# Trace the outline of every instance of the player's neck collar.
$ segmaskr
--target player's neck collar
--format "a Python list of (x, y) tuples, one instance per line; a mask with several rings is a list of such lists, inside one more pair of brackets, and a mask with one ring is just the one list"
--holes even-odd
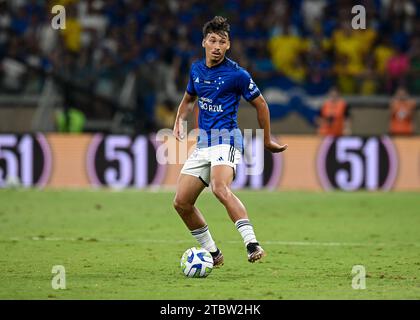
[(210, 67), (208, 66), (207, 66), (206, 62), (206, 58), (203, 59), (204, 65), (207, 69), (213, 69), (217, 68), (222, 65), (226, 63), (228, 59), (225, 55), (223, 59), (220, 63), (219, 63), (215, 65)]

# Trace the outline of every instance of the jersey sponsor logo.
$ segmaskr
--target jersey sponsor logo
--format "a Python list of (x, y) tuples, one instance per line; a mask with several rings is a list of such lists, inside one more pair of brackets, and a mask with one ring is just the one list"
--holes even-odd
[(211, 103), (213, 102), (213, 100), (209, 98), (204, 97), (200, 97), (200, 100), (204, 102)]
[(205, 102), (203, 102), (199, 100), (198, 103), (200, 109), (212, 112), (217, 112), (219, 113), (224, 111), (221, 104), (217, 105), (213, 105)]

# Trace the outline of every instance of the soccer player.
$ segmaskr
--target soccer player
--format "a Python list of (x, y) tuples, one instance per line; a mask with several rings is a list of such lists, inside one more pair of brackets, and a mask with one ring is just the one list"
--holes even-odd
[(225, 18), (218, 16), (204, 24), (202, 45), (205, 49), (205, 58), (192, 64), (187, 88), (178, 109), (173, 131), (174, 136), (180, 141), (184, 138), (184, 122), (191, 111), (197, 98), (199, 110), (198, 121), (199, 134), (197, 140), (197, 147), (185, 163), (178, 179), (176, 194), (174, 200), (174, 207), (192, 234), (203, 248), (207, 249), (212, 254), (215, 267), (223, 265), (223, 256), (213, 239), (203, 215), (195, 205), (196, 200), (204, 188), (210, 185), (213, 193), (224, 206), (242, 237), (246, 248), (249, 262), (254, 262), (265, 256), (265, 252), (259, 244), (256, 237), (246, 209), (240, 200), (232, 192), (230, 187), (235, 175), (236, 166), (240, 160), (243, 149), (242, 135), (237, 123), (237, 112), (241, 95), (256, 108), (259, 125), (264, 131), (264, 147), (272, 152), (281, 152), (287, 149), (288, 145), (280, 145), (271, 139), (269, 110), (266, 102), (248, 72), (242, 68), (235, 62), (225, 57), (226, 52), (230, 47), (230, 27)]

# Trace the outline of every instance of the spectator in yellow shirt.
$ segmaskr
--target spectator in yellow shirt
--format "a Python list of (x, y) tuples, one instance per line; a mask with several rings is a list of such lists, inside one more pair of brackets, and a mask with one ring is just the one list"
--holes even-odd
[(306, 73), (304, 65), (301, 61), (301, 53), (307, 50), (308, 43), (305, 40), (298, 36), (291, 34), (289, 25), (285, 22), (283, 30), (283, 34), (272, 37), (269, 42), (269, 49), (274, 66), (286, 76), (291, 78), (296, 81), (300, 82), (305, 79)]
[(81, 48), (81, 41), (82, 27), (77, 17), (77, 1), (71, 0), (61, 0), (53, 4), (57, 4), (65, 6), (66, 12), (65, 29), (61, 29), (61, 33), (63, 37), (64, 43), (67, 49), (73, 52), (79, 52)]
[(343, 23), (342, 27), (334, 32), (333, 37), (333, 49), (336, 57), (335, 61), (336, 61), (335, 69), (338, 79), (338, 84), (341, 91), (348, 94), (355, 93), (356, 89), (355, 78), (363, 73), (363, 59), (364, 45), (361, 41), (359, 36), (352, 30), (348, 22)]

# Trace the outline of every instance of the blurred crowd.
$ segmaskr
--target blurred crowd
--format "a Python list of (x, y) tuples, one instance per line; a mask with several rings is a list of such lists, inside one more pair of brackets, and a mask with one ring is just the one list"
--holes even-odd
[[(221, 0), (204, 1), (194, 0), (78, 0), (56, 0), (52, 1), (22, 0), (7, 1), (0, 0), (0, 93), (39, 93), (46, 77), (39, 77), (39, 69), (59, 75), (66, 88), (64, 92), (73, 107), (77, 105), (88, 118), (111, 118), (116, 107), (111, 103), (126, 81), (130, 72), (135, 75), (136, 111), (131, 117), (145, 119), (139, 126), (146, 130), (152, 130), (157, 126), (170, 126), (180, 95), (185, 89), (191, 62), (203, 56), (201, 44), (203, 23), (216, 15), (227, 16), (231, 25), (232, 48), (228, 56), (250, 71), (258, 85), (263, 89), (281, 82), (285, 78), (305, 88), (312, 93), (326, 93), (334, 85), (342, 94), (393, 94), (399, 86), (405, 86), (411, 94), (420, 95), (420, 2), (412, 0), (368, 0), (364, 1), (306, 0), (285, 1)], [(66, 30), (53, 30), (51, 7), (58, 4), (66, 7)], [(351, 25), (354, 14), (350, 11), (355, 4), (362, 4), (366, 10), (366, 30), (354, 30)], [(97, 96), (103, 97), (103, 101), (97, 101)]]

